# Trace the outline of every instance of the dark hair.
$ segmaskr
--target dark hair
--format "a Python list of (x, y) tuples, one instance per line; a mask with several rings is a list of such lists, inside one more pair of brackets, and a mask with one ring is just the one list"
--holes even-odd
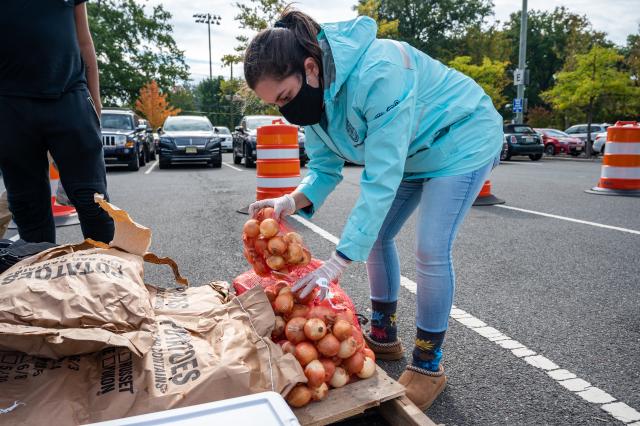
[(244, 71), (246, 82), (252, 90), (262, 78), (269, 77), (279, 80), (286, 78), (293, 74), (298, 73), (304, 74), (304, 60), (309, 57), (314, 59), (320, 68), (320, 77), (322, 77), (322, 52), (317, 41), (317, 35), (320, 30), (320, 25), (307, 15), (288, 6), (287, 5), (274, 26), (263, 30), (252, 39), (245, 53), (244, 62)]

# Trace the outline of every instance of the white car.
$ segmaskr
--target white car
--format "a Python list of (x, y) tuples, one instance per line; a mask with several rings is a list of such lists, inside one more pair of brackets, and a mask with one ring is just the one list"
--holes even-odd
[(221, 145), (223, 152), (230, 152), (233, 150), (232, 139), (232, 135), (228, 128), (223, 126), (214, 126), (214, 132), (217, 136), (221, 138)]
[(594, 154), (600, 154), (604, 155), (605, 151), (605, 145), (607, 136), (607, 132), (601, 132), (603, 133), (598, 133), (595, 137), (594, 143), (592, 148)]

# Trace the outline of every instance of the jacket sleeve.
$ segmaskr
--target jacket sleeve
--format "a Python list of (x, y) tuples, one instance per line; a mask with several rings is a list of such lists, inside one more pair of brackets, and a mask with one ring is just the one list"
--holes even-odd
[(313, 204), (296, 212), (306, 218), (310, 218), (324, 202), (327, 197), (343, 179), (341, 172), (344, 165), (344, 160), (337, 156), (334, 152), (329, 149), (317, 134), (313, 128), (307, 128), (305, 143), (305, 149), (309, 158), (308, 171), (296, 190), (302, 192)]
[(414, 119), (415, 107), (413, 71), (398, 64), (383, 61), (377, 63), (362, 73), (363, 77), (358, 88), (360, 113), (367, 122), (367, 133), (364, 140), (365, 166), (361, 176), (360, 195), (348, 218), (337, 249), (351, 259), (357, 261), (366, 261), (384, 220), (392, 204), (404, 173), (404, 167), (410, 142), (411, 126)]

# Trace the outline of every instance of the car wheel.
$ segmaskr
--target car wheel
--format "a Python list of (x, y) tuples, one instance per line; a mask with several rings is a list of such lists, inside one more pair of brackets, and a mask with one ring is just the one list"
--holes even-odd
[(154, 147), (154, 150), (150, 153), (150, 157), (149, 157), (152, 161), (156, 160), (157, 156), (156, 155), (156, 151)]
[(222, 157), (220, 154), (220, 156), (212, 158), (211, 162), (210, 163), (213, 169), (214, 168), (221, 168), (222, 164)]
[(170, 165), (170, 162), (160, 157), (158, 165), (160, 169), (168, 169)]
[(529, 157), (531, 160), (532, 161), (537, 161), (541, 159), (542, 158), (542, 154), (531, 154), (533, 155), (529, 155)]
[(245, 157), (244, 155), (245, 161), (245, 167), (248, 168), (252, 168), (256, 165), (255, 164), (253, 160), (250, 155), (250, 152), (245, 147)]
[(128, 164), (128, 170), (133, 171), (138, 171), (140, 167), (139, 155), (134, 155), (130, 162)]
[(551, 156), (555, 155), (555, 148), (553, 144), (548, 144), (545, 148), (544, 150), (544, 154)]
[(578, 157), (580, 154), (580, 152), (574, 152), (576, 151), (570, 153), (570, 155), (574, 157)]
[(242, 160), (242, 158), (241, 156), (237, 156), (236, 153), (235, 149), (233, 149), (233, 163), (237, 165), (241, 164)]
[(145, 152), (144, 148), (140, 151), (139, 156), (139, 163), (140, 167), (141, 167), (145, 166), (146, 162), (145, 156)]
[(601, 150), (600, 151), (600, 152), (603, 156), (605, 154), (605, 150), (606, 144), (605, 142), (602, 146)]

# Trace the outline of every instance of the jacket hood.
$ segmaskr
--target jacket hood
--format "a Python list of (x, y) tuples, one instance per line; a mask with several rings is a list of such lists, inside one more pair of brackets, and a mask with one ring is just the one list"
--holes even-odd
[(318, 40), (323, 52), (323, 68), (325, 87), (325, 100), (334, 98), (353, 70), (366, 50), (375, 39), (377, 32), (377, 24), (372, 18), (364, 16), (348, 21), (333, 23), (321, 24), (322, 29), (318, 36)]

